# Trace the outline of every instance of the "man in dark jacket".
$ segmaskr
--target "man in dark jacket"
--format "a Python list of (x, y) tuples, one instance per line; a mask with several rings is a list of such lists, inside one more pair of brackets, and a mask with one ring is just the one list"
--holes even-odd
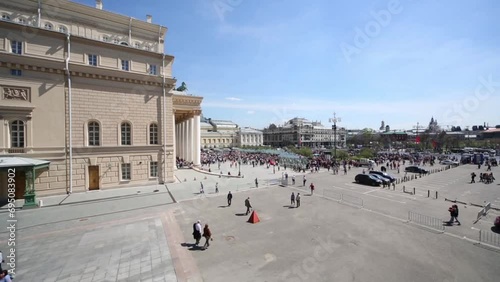
[(249, 196), (245, 201), (245, 205), (247, 209), (246, 211), (246, 215), (248, 215), (249, 214), (251, 209), (252, 209), (252, 207), (250, 203)]
[(227, 196), (228, 207), (229, 206), (231, 206), (231, 204), (233, 196), (231, 193), (231, 192), (230, 190)]
[(457, 222), (459, 226), (461, 224), (458, 219), (459, 211), (458, 206), (456, 205), (452, 205), (449, 209), (450, 215), (451, 217), (449, 222), (447, 222), (451, 225), (453, 225), (454, 222)]

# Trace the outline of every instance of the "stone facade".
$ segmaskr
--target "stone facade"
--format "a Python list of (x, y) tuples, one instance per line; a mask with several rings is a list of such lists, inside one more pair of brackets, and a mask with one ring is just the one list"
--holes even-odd
[(214, 120), (210, 118), (201, 118), (201, 144), (202, 148), (206, 149), (215, 148), (224, 148), (235, 147), (239, 145), (238, 138), (239, 126), (235, 123), (231, 121), (223, 120)]
[(247, 127), (243, 128), (239, 128), (241, 129), (238, 131), (238, 146), (242, 147), (249, 146), (263, 146), (264, 144), (264, 139), (263, 132), (259, 130)]
[[(172, 76), (172, 68), (174, 57), (163, 53), (166, 28), (158, 25), (64, 0), (54, 1), (41, 1), (41, 7), (36, 0), (19, 0), (0, 4), (0, 90), (0, 157), (17, 156), (51, 161), (49, 168), (38, 172), (35, 184), (36, 195), (48, 195), (124, 186), (170, 182), (174, 181), (175, 158), (178, 154), (179, 138), (176, 134), (177, 128), (187, 120), (195, 120), (201, 113), (201, 97), (173, 91), (176, 81)], [(196, 163), (200, 145), (186, 136), (182, 141), (189, 145), (184, 152), (193, 151), (188, 157)], [(41, 11), (39, 18), (38, 7)]]
[(280, 127), (273, 124), (263, 130), (264, 140), (264, 144), (276, 147), (295, 146), (299, 147), (322, 148), (333, 148), (336, 141), (336, 148), (346, 148), (346, 130), (343, 128), (337, 128), (335, 137), (333, 128), (328, 128), (322, 125), (321, 122), (308, 120), (303, 118), (295, 118), (290, 120)]

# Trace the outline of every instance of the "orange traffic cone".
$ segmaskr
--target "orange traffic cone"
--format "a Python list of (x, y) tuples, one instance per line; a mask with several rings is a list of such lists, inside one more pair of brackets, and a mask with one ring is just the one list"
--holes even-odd
[(253, 223), (254, 224), (260, 222), (260, 220), (256, 212), (254, 211), (252, 211), (252, 213), (248, 221), (249, 223)]

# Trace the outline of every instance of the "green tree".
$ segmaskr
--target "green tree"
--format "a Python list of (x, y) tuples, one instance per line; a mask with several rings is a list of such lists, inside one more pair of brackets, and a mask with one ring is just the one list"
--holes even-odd
[(362, 149), (361, 149), (358, 155), (359, 157), (364, 158), (373, 158), (375, 154), (373, 150), (372, 149), (364, 148)]
[[(345, 160), (349, 158), (349, 154), (344, 150), (341, 150), (337, 149), (336, 151), (337, 157), (337, 159)], [(335, 157), (335, 153), (333, 149), (332, 148), (332, 152), (331, 150), (332, 157)]]
[(312, 157), (313, 155), (312, 149), (308, 147), (303, 147), (299, 149), (297, 153), (300, 155), (304, 156), (305, 157)]

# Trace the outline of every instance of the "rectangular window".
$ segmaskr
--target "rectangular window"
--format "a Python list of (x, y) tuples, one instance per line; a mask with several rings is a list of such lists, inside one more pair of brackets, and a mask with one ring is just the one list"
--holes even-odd
[(130, 163), (123, 163), (125, 164), (121, 164), (121, 180), (131, 180), (131, 167)]
[(157, 66), (155, 65), (149, 65), (149, 74), (152, 75), (157, 75)]
[(11, 69), (10, 72), (12, 76), (22, 76), (22, 70), (18, 69)]
[(150, 176), (151, 178), (155, 178), (158, 177), (158, 162), (150, 162)]
[(15, 54), (22, 54), (22, 45), (23, 45), (21, 41), (11, 41), (11, 52)]
[(92, 66), (97, 66), (97, 55), (92, 54), (88, 54), (88, 64)]
[(129, 61), (127, 60), (121, 60), (121, 64), (122, 70), (129, 71)]

